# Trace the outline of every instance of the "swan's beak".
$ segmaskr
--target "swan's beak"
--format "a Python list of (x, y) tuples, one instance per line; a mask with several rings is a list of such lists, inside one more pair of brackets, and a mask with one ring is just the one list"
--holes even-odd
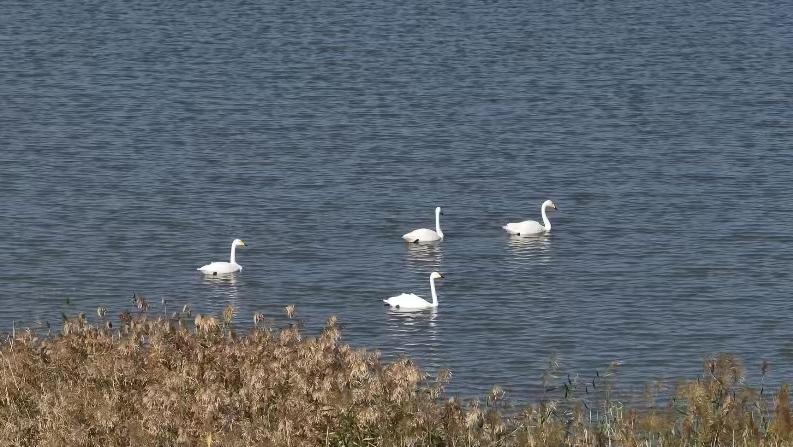
[(555, 204), (554, 206), (554, 210), (558, 210), (557, 211), (559, 210), (557, 206)]
[(439, 273), (441, 279), (443, 279), (446, 277), (444, 275)]
[(242, 246), (247, 246), (247, 243), (245, 241), (241, 241)]

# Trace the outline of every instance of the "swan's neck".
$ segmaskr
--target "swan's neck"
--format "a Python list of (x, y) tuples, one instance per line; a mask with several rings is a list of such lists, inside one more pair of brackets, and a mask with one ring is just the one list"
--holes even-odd
[(543, 222), (545, 229), (546, 232), (551, 230), (551, 223), (548, 218), (546, 212), (547, 204), (543, 204), (541, 211)]
[(231, 264), (235, 264), (236, 262), (235, 256), (236, 246), (235, 244), (232, 244), (230, 254), (230, 262)]
[(432, 304), (433, 308), (438, 306), (438, 302), (436, 292), (434, 280), (434, 278), (430, 278), (430, 283), (432, 299)]
[(436, 212), (436, 232), (441, 239), (443, 239), (444, 236), (442, 230), (441, 232), (440, 223), (440, 212)]

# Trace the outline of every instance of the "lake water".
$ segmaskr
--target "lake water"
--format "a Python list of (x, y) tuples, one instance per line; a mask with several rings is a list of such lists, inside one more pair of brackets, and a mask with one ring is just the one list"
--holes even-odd
[[(3, 2), (0, 28), (0, 327), (31, 325), (105, 305), (113, 316), (130, 307), (133, 290), (148, 297), (155, 314), (163, 297), (173, 309), (189, 302), (197, 312), (219, 312), (229, 303), (237, 307), (239, 324), (248, 324), (254, 311), (281, 318), (283, 305), (294, 304), (309, 333), (317, 330), (328, 315), (338, 315), (347, 342), (380, 350), (387, 359), (404, 352), (429, 371), (446, 366), (454, 373), (451, 390), (470, 397), (500, 383), (514, 399), (533, 396), (548, 358), (557, 354), (566, 368), (587, 378), (616, 359), (622, 363), (619, 381), (626, 387), (698, 375), (702, 359), (712, 352), (739, 354), (756, 379), (762, 359), (770, 361), (773, 381), (792, 381), (793, 255), (793, 6), (780, 1), (486, 1), (393, 2), (217, 1), (69, 1)], [(438, 287), (438, 311), (404, 315), (386, 310), (380, 300), (407, 291), (429, 296), (428, 274), (437, 269), (447, 274)], [(550, 197), (559, 206), (548, 238), (524, 240), (508, 238), (500, 226), (509, 221), (539, 219), (539, 204)], [(231, 281), (206, 281), (194, 269), (212, 260), (224, 260), (235, 236), (250, 243), (237, 253), (244, 270)], [(433, 207), (442, 205), (445, 242), (416, 248), (402, 242), (401, 233), (433, 225)]]

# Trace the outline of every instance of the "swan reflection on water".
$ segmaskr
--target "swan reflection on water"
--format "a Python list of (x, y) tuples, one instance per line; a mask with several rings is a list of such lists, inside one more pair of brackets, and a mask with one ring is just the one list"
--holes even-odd
[(225, 285), (223, 284), (231, 285), (236, 285), (238, 281), (237, 275), (233, 273), (232, 274), (216, 275), (203, 275), (203, 280), (206, 284), (215, 285)]
[(536, 236), (523, 237), (519, 236), (510, 236), (508, 239), (508, 247), (514, 259), (514, 260), (522, 262), (530, 259), (535, 262), (546, 263), (550, 261), (551, 255), (551, 239), (550, 235), (544, 234)]
[(218, 294), (222, 296), (222, 298), (232, 303), (236, 303), (238, 296), (238, 282), (239, 280), (236, 273), (220, 275), (215, 276), (203, 275), (203, 283), (212, 286), (213, 290), (220, 293)]
[(388, 335), (389, 343), (394, 351), (407, 354), (421, 360), (424, 365), (434, 367), (439, 363), (441, 342), (439, 332), (438, 308), (419, 310), (410, 310), (388, 309), (385, 328)]
[(418, 244), (407, 244), (408, 262), (414, 270), (421, 272), (428, 270), (439, 270), (443, 257), (442, 245), (438, 243), (420, 243)]
[(414, 325), (420, 322), (429, 322), (430, 326), (434, 326), (438, 316), (438, 308), (436, 307), (424, 309), (408, 309), (394, 308), (388, 307), (388, 312), (389, 322), (400, 322), (407, 325)]

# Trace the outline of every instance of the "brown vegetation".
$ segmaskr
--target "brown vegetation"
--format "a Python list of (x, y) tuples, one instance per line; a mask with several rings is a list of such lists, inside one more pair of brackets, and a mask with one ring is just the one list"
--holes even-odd
[(793, 420), (787, 385), (774, 396), (743, 386), (743, 367), (733, 357), (723, 356), (707, 361), (701, 378), (682, 383), (659, 405), (652, 403), (631, 409), (611, 397), (615, 371), (609, 370), (590, 380), (561, 378), (553, 361), (544, 383), (552, 396), (522, 410), (507, 407), (504, 390), (496, 385), (484, 399), (464, 402), (444, 396), (443, 388), (452, 375), (446, 370), (429, 379), (407, 358), (384, 364), (376, 354), (340, 343), (340, 332), (334, 316), (317, 337), (306, 337), (293, 320), (295, 307), (287, 307), (288, 327), (277, 329), (268, 326), (263, 315), (254, 315), (254, 327), (240, 335), (233, 329), (234, 310), (229, 307), (221, 316), (191, 315), (189, 307), (170, 318), (147, 318), (145, 305), (138, 305), (138, 314), (123, 313), (116, 327), (107, 319), (104, 308), (97, 309), (98, 321), (92, 324), (84, 314), (65, 319), (61, 333), (40, 336), (31, 330), (13, 333), (0, 345), (0, 445), (169, 445), (376, 446), (772, 446), (793, 445)]

